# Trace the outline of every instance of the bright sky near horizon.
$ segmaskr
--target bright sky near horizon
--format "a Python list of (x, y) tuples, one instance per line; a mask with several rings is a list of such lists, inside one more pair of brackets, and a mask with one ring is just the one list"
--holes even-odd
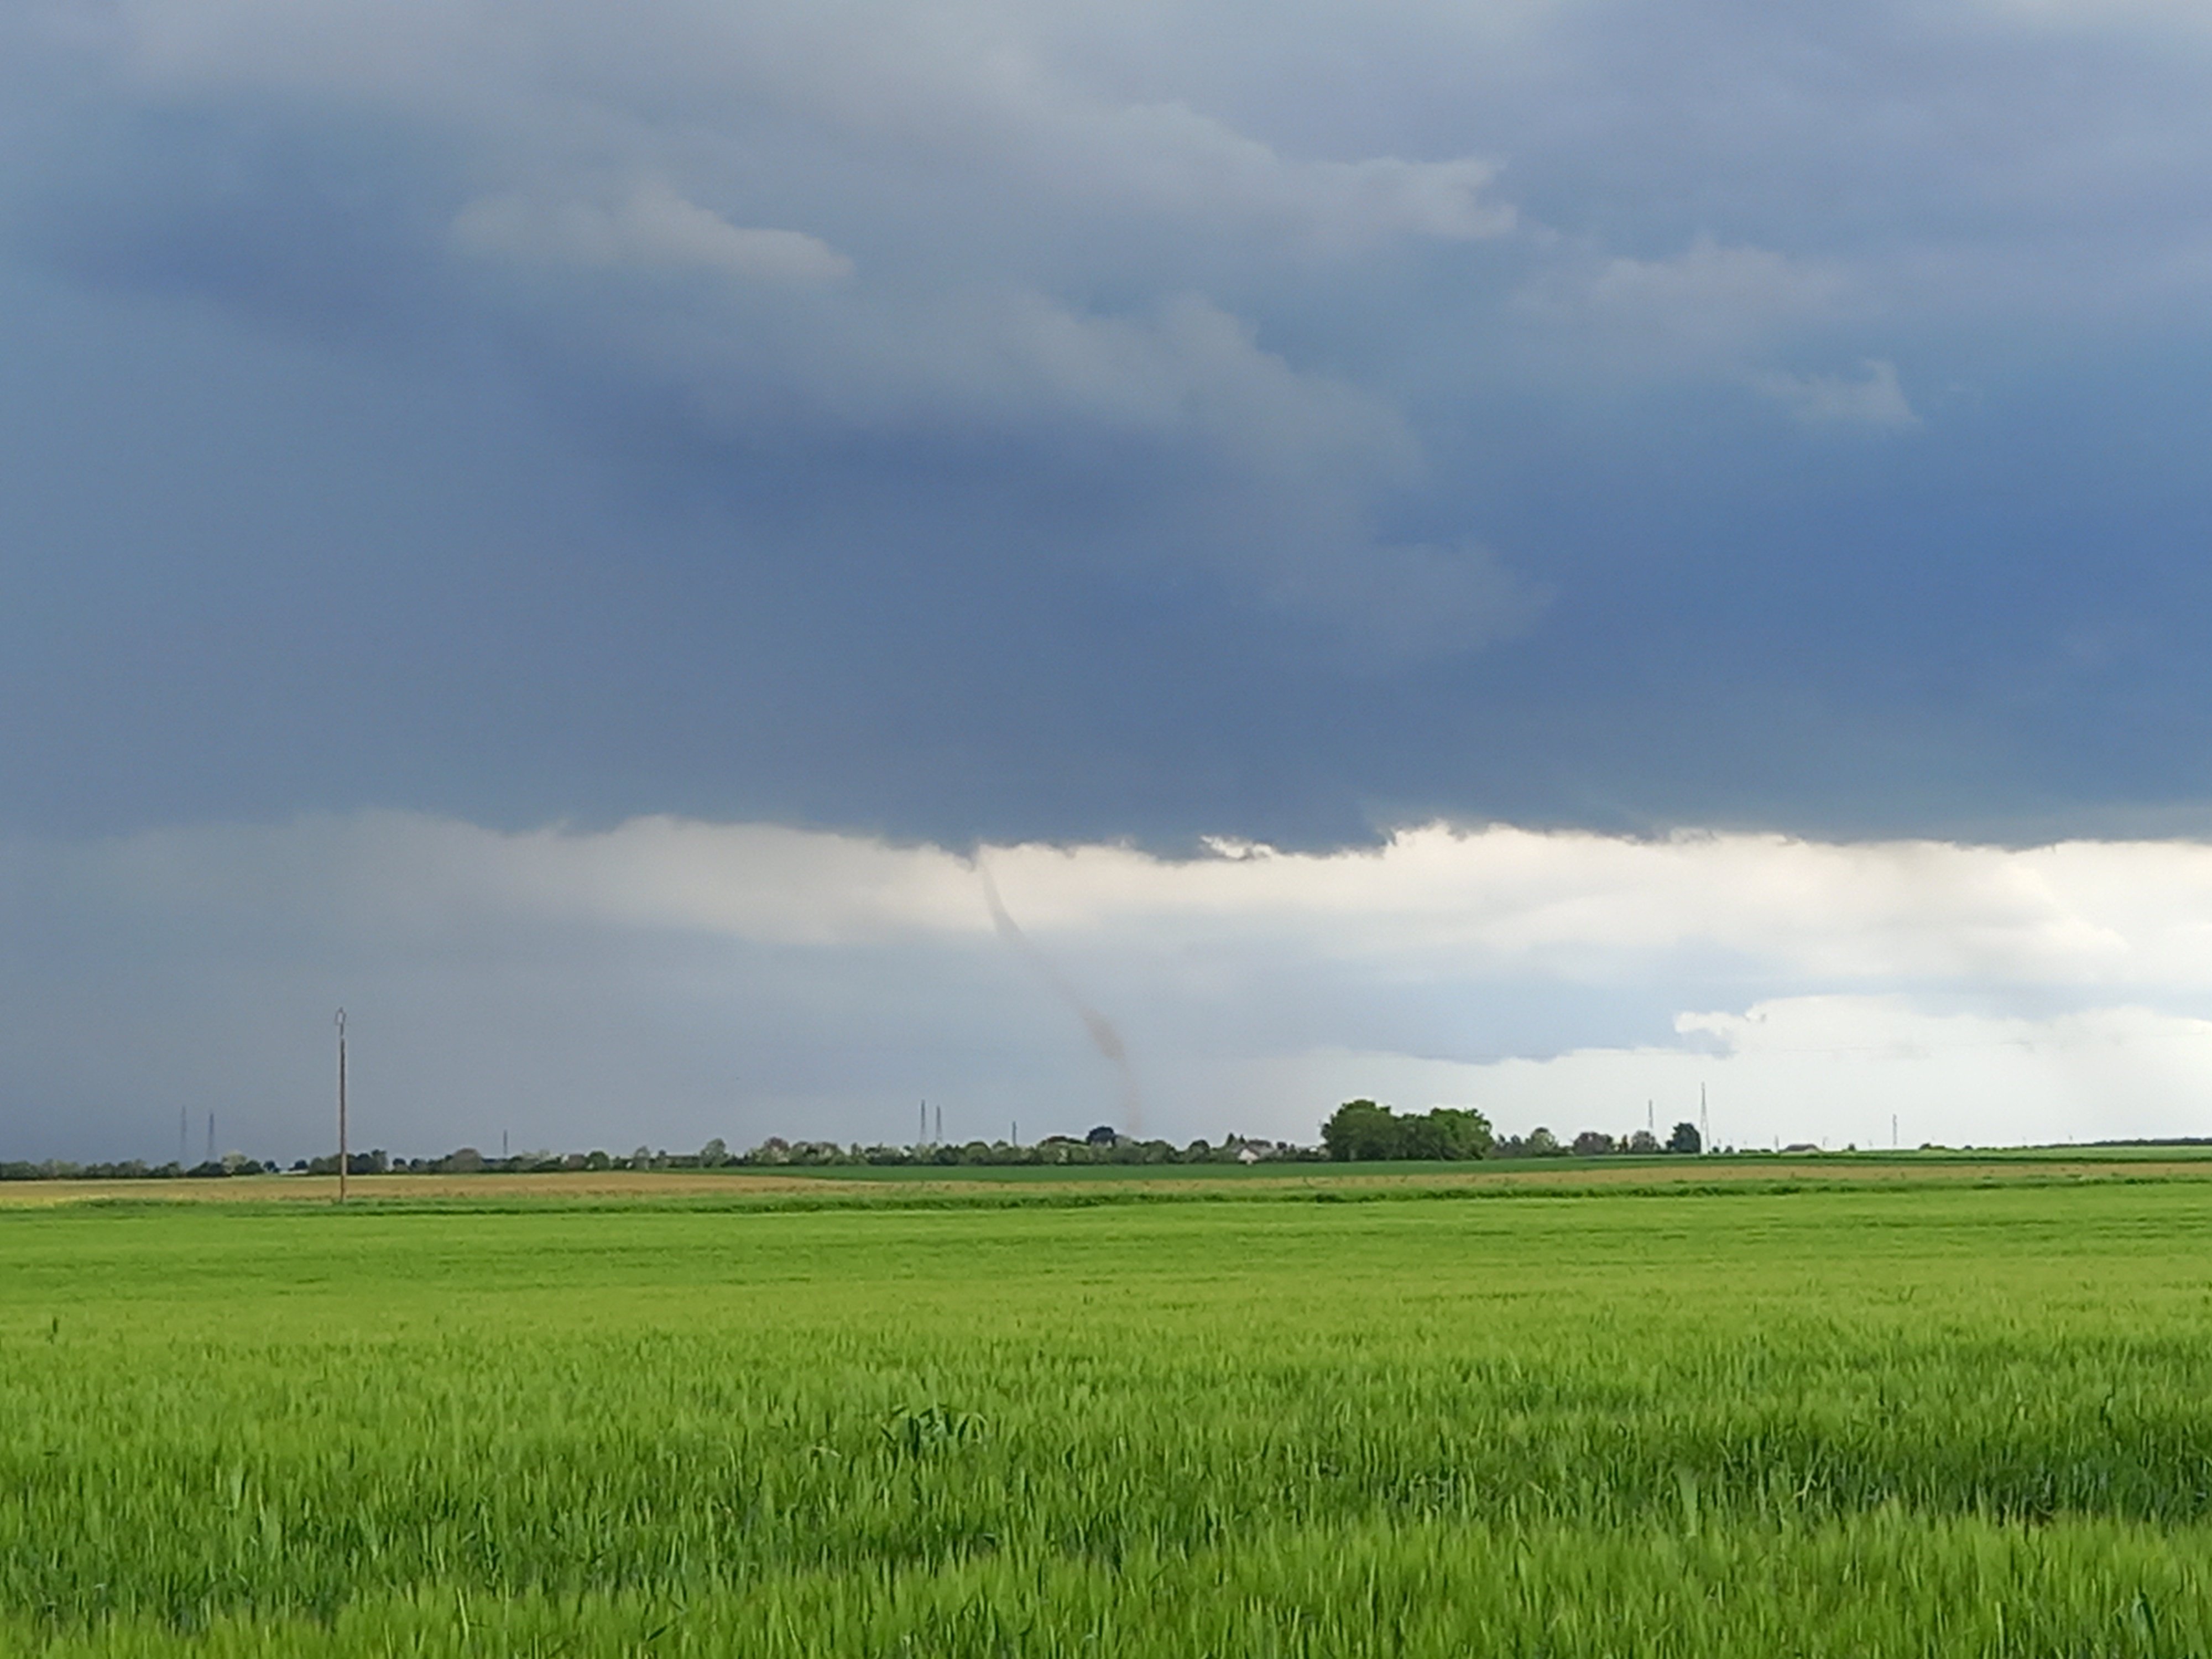
[[(1717, 1139), (1906, 1143), (2210, 1133), (2212, 836), (2212, 25), (2198, 8), (2050, 0), (1825, 6), (1586, 0), (1189, 7), (986, 0), (26, 0), (0, 25), (0, 1156), (168, 1156), (179, 1110), (257, 1156), (319, 1146), (331, 1008), (353, 1012), (366, 1135), (394, 1149), (904, 1136), (925, 1094), (963, 1135), (1081, 1129), (1126, 1109), (1065, 990), (1125, 1038), (1150, 1133), (1306, 1137), (1346, 1094), (1482, 1106), (1505, 1129), (1664, 1127), (1709, 1090)], [(979, 855), (1035, 951), (994, 931)]]

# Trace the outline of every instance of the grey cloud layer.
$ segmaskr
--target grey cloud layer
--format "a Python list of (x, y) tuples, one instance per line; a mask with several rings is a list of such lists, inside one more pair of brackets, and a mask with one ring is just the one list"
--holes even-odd
[[(1419, 446), (1389, 404), (1257, 347), (1250, 325), (1174, 283), (1175, 260), (1152, 260), (1133, 302), (1107, 313), (1060, 295), (1036, 258), (1076, 224), (1092, 244), (1116, 221), (1210, 243), (1250, 235), (1261, 258), (1341, 258), (1396, 238), (1478, 240), (1510, 229), (1511, 210), (1486, 198), (1495, 169), (1481, 159), (1296, 161), (1180, 101), (1110, 101), (1052, 71), (1003, 15), (662, 6), (624, 16), (611, 51), (605, 11), (146, 4), (125, 9), (115, 59), (125, 80), (156, 96), (333, 97), (384, 115), (453, 124), (467, 137), (449, 163), (477, 189), (451, 214), (451, 249), (552, 268), (550, 287), (522, 273), (458, 274), (489, 316), (532, 330), (538, 349), (676, 388), (706, 424), (744, 441), (799, 421), (832, 447), (850, 433), (915, 433), (989, 443), (1057, 422), (1074, 447), (1132, 442), (1212, 472), (1197, 527), (1147, 526), (1180, 560), (1221, 568), (1252, 598), (1309, 611), (1393, 654), (1468, 647), (1518, 626), (1529, 601), (1482, 553), (1377, 546), (1371, 504), (1376, 489), (1411, 477)], [(1006, 246), (1009, 209), (1041, 221), (1032, 247)], [(881, 170), (904, 175), (918, 199), (902, 210), (882, 199)]]
[(2021, 854), (1927, 843), (1838, 847), (1747, 836), (1644, 842), (1513, 830), (1406, 832), (1379, 850), (1304, 856), (1242, 845), (1179, 862), (1111, 846), (988, 848), (986, 860), (1023, 943), (1007, 946), (975, 860), (941, 848), (764, 826), (641, 819), (603, 834), (505, 833), (412, 815), (383, 814), (0, 848), (0, 1129), (10, 1156), (161, 1156), (181, 1109), (196, 1125), (212, 1111), (240, 1150), (295, 1156), (319, 1144), (331, 1008), (354, 1018), (364, 1133), (398, 1151), (497, 1139), (683, 1146), (776, 1133), (896, 1139), (920, 1095), (940, 1101), (957, 1137), (1079, 1131), (1125, 1112), (1124, 1079), (1084, 1030), (1094, 1010), (1113, 1023), (1153, 1133), (1310, 1135), (1335, 1097), (1388, 1091), (1408, 1103), (1474, 1103), (1505, 1122), (1625, 1127), (1627, 1103), (1703, 1079), (1723, 1085), (1735, 1139), (1872, 1136), (1869, 1112), (1911, 1107), (1920, 1134), (1985, 1141), (2020, 1133), (2031, 1104), (2045, 1134), (2139, 1133), (2186, 1126), (2212, 1060), (2191, 1009), (2212, 976), (2197, 944), (2212, 919), (2212, 851), (2179, 843), (2077, 843)]
[[(15, 823), (101, 826), (378, 804), (455, 811), (507, 824), (669, 811), (885, 826), (936, 837), (1241, 835), (1322, 844), (1435, 816), (1638, 827), (1717, 822), (1850, 833), (2030, 836), (2197, 812), (2211, 743), (2194, 632), (2212, 603), (2187, 554), (2212, 518), (2199, 468), (2206, 336), (2204, 31), (2177, 9), (1607, 4), (1181, 9), (1054, 6), (41, 0), (1, 21), (7, 529), (15, 562), (0, 696), (37, 715), (0, 734)], [(301, 732), (368, 731), (343, 765)]]

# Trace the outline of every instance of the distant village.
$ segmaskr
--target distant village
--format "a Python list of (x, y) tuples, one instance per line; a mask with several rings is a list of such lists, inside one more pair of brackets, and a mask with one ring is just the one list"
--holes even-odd
[[(467, 1146), (435, 1158), (404, 1158), (378, 1149), (348, 1155), (349, 1175), (450, 1175), (723, 1170), (768, 1167), (1036, 1165), (1250, 1164), (1263, 1162), (1325, 1160), (1328, 1151), (1277, 1140), (1231, 1134), (1218, 1144), (1199, 1139), (1180, 1147), (1164, 1140), (1137, 1139), (1101, 1125), (1080, 1138), (1054, 1134), (1035, 1141), (919, 1142), (903, 1146), (769, 1138), (749, 1151), (732, 1152), (717, 1137), (693, 1153), (641, 1147), (624, 1156), (598, 1150), (562, 1153), (544, 1149), (495, 1156)], [(63, 1160), (0, 1162), (0, 1180), (217, 1178), (276, 1174), (332, 1175), (338, 1170), (336, 1154), (295, 1161), (289, 1167), (234, 1153), (188, 1166), (176, 1161), (151, 1165), (141, 1160), (82, 1164)]]
[[(1591, 1129), (1564, 1140), (1540, 1126), (1523, 1136), (1495, 1136), (1481, 1114), (1450, 1107), (1403, 1115), (1369, 1100), (1346, 1102), (1325, 1123), (1317, 1146), (1232, 1133), (1214, 1143), (1200, 1138), (1183, 1145), (1131, 1135), (1102, 1124), (1080, 1137), (1054, 1133), (1032, 1141), (922, 1139), (908, 1145), (848, 1143), (771, 1136), (749, 1150), (732, 1152), (720, 1137), (689, 1153), (640, 1146), (629, 1153), (534, 1150), (495, 1155), (465, 1146), (436, 1157), (406, 1158), (378, 1148), (347, 1156), (349, 1175), (453, 1175), (848, 1167), (1249, 1166), (1261, 1164), (1401, 1161), (1433, 1162), (1692, 1153), (1704, 1150), (1695, 1125), (1680, 1123), (1664, 1141), (1641, 1129), (1621, 1138)], [(336, 1154), (295, 1160), (289, 1166), (233, 1152), (197, 1163), (0, 1161), (0, 1181), (216, 1179), (268, 1175), (333, 1176), (339, 1164)]]

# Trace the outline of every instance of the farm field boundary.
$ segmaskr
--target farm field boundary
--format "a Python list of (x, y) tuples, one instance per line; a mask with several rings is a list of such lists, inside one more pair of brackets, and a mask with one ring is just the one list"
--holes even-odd
[[(1096, 1203), (1304, 1198), (1356, 1200), (1483, 1195), (1516, 1192), (1640, 1194), (1704, 1190), (1796, 1191), (1813, 1187), (1913, 1183), (1942, 1186), (2212, 1180), (2212, 1157), (2129, 1150), (2031, 1149), (1993, 1154), (1838, 1154), (1811, 1158), (1723, 1156), (1656, 1159), (1519, 1160), (1427, 1165), (1303, 1164), (1245, 1170), (1109, 1166), (1060, 1170), (1029, 1168), (760, 1170), (359, 1176), (349, 1180), (350, 1202), (380, 1206), (540, 1204), (727, 1205), (792, 1207)], [(337, 1196), (334, 1176), (263, 1176), (221, 1179), (0, 1181), (0, 1209), (88, 1204), (330, 1205)]]

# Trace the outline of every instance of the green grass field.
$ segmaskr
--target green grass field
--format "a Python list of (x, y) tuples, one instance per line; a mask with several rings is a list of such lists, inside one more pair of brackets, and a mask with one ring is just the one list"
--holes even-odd
[(81, 1205), (0, 1210), (0, 1650), (61, 1654), (1945, 1655), (2193, 1655), (2212, 1651), (2212, 1180), (1835, 1185), (1330, 1203), (1296, 1191), (1215, 1201), (792, 1208), (738, 1205)]

